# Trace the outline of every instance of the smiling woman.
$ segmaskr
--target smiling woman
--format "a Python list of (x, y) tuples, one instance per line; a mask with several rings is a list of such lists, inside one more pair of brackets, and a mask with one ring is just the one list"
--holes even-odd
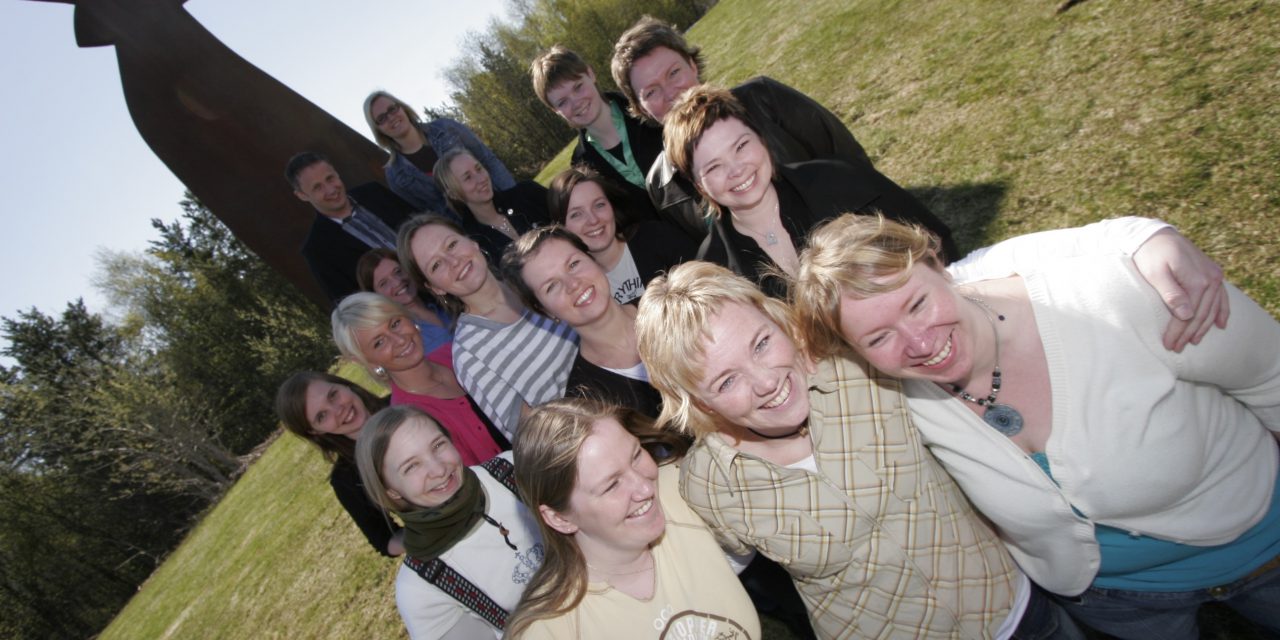
[(539, 406), (523, 421), (515, 448), (516, 480), (530, 508), (537, 510), (538, 524), (547, 547), (546, 560), (528, 587), (507, 633), (511, 638), (666, 638), (760, 638), (759, 619), (749, 599), (705, 524), (691, 511), (678, 492), (676, 464), (659, 465), (646, 447), (665, 453), (662, 463), (678, 457), (684, 448), (666, 432), (655, 430), (651, 421), (634, 412), (589, 400), (566, 399)]
[(359, 440), (355, 456), (368, 498), (398, 515), (405, 523), (406, 558), (396, 577), (396, 603), (412, 640), (501, 637), (509, 615), (544, 556), (539, 531), (530, 514), (516, 496), (508, 454), (469, 468), (465, 465), (447, 430), (425, 413), (413, 407), (391, 407), (371, 417)]
[(466, 464), (478, 464), (509, 448), (508, 439), (486, 419), (460, 385), (449, 365), (433, 361), (424, 355), (420, 335), (403, 306), (381, 295), (363, 292), (344, 298), (332, 314), (333, 338), (341, 353), (368, 368), (375, 376), (388, 381), (392, 390), (391, 405), (411, 404), (418, 407), (440, 421), (449, 432)]
[(487, 168), (466, 149), (454, 149), (442, 154), (435, 166), (435, 177), (454, 210), (460, 217), (463, 228), (493, 260), (497, 260), (504, 248), (514, 239), (526, 231), (549, 223), (546, 198), (546, 188), (536, 182), (523, 181), (506, 188), (497, 188)]
[(571, 364), (577, 353), (578, 336), (570, 327), (526, 308), (512, 290), (491, 272), (484, 254), (457, 224), (437, 216), (418, 216), (403, 224), (398, 234), (397, 251), (403, 268), (417, 285), (430, 291), (457, 319), (452, 361), (460, 382), (496, 426), (511, 440), (522, 413), (532, 406), (563, 396)]
[(307, 371), (294, 374), (278, 388), (275, 402), (276, 414), (287, 431), (316, 445), (332, 464), (329, 481), (337, 499), (374, 548), (383, 555), (397, 556), (403, 553), (401, 527), (390, 519), (386, 511), (366, 496), (359, 478), (354, 456), (355, 440), (370, 414), (384, 407), (387, 402), (352, 382), (328, 373)]
[(453, 336), (452, 330), (453, 318), (436, 305), (429, 305), (423, 301), (419, 290), (404, 272), (394, 251), (384, 248), (375, 248), (363, 255), (357, 263), (356, 277), (361, 290), (380, 294), (404, 306), (422, 335), (424, 353), (435, 360), (447, 363), (451, 361), (451, 351), (446, 347), (451, 344)]
[(760, 127), (736, 96), (724, 89), (703, 85), (691, 88), (669, 112), (664, 123), (664, 140), (667, 157), (678, 173), (695, 186), (712, 213), (711, 239), (704, 244), (698, 258), (726, 266), (758, 283), (767, 294), (780, 298), (786, 295), (785, 281), (775, 276), (778, 271), (794, 277), (809, 230), (824, 220), (845, 213), (882, 214), (896, 220), (926, 226), (942, 239), (943, 259), (956, 258), (948, 227), (913, 196), (869, 165), (821, 159), (779, 166)]
[(646, 284), (661, 272), (696, 255), (698, 247), (678, 227), (658, 220), (642, 219), (629, 225), (625, 221), (637, 219), (619, 210), (618, 205), (624, 201), (624, 195), (615, 184), (588, 167), (572, 167), (554, 177), (550, 183), (548, 199), (552, 220), (574, 234), (585, 244), (593, 258), (606, 272), (615, 299), (620, 303), (630, 303), (638, 300)]
[[(1223, 602), (1274, 633), (1280, 627), (1280, 490), (1276, 436), (1280, 431), (1280, 323), (1230, 285), (1231, 322), (1177, 353), (1161, 342), (1170, 315), (1161, 296), (1144, 282), (1134, 262), (1122, 255), (1042, 256), (1013, 275), (956, 285), (936, 258), (937, 240), (925, 231), (874, 218), (849, 216), (836, 219), (814, 233), (797, 285), (797, 307), (813, 342), (828, 351), (853, 351), (887, 374), (904, 378), (914, 420), (938, 457), (996, 528), (1022, 568), (1084, 623), (1121, 638), (1196, 638), (1196, 610), (1207, 601)], [(1147, 240), (1147, 245), (1177, 236), (1165, 229)]]
[(515, 180), (500, 159), (464, 125), (449, 118), (437, 118), (424, 123), (411, 106), (385, 91), (374, 91), (366, 97), (363, 109), (366, 120), (378, 144), (388, 150), (390, 156), (384, 169), (388, 184), (394, 192), (419, 210), (449, 215), (448, 203), (432, 176), (437, 158), (453, 149), (465, 149), (474, 157), (480, 159), (498, 189), (514, 187)]
[(557, 225), (528, 232), (510, 246), (503, 257), (502, 271), (524, 303), (536, 311), (562, 320), (574, 329), (581, 337), (580, 348), (569, 375), (566, 392), (569, 396), (601, 398), (628, 407), (650, 417), (657, 417), (661, 401), (658, 392), (648, 383), (648, 375), (636, 349), (634, 320), (636, 311), (634, 306), (621, 304), (609, 294), (610, 285), (605, 273), (579, 238)]
[(698, 437), (681, 466), (682, 495), (732, 553), (755, 549), (787, 568), (806, 604), (815, 631), (820, 638), (901, 636), (920, 637), (1009, 637), (1030, 605), (1031, 586), (988, 526), (974, 512), (957, 487), (925, 449), (910, 423), (898, 384), (852, 360), (835, 358), (814, 362), (795, 346), (787, 307), (721, 266), (691, 261), (654, 281), (643, 296), (637, 321), (640, 353), (664, 399), (660, 421)]

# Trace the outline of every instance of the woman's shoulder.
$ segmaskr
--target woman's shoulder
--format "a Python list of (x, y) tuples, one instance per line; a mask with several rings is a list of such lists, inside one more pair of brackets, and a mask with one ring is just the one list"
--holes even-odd
[(578, 628), (575, 612), (569, 611), (554, 617), (540, 619), (532, 623), (518, 636), (518, 640), (557, 640), (563, 638), (579, 638), (584, 637)]

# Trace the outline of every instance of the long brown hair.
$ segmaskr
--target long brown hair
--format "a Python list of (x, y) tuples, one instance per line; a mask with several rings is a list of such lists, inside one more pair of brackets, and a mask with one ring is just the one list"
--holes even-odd
[(557, 512), (567, 511), (578, 474), (578, 454), (594, 424), (605, 419), (614, 419), (639, 440), (660, 464), (680, 459), (689, 448), (689, 440), (679, 434), (656, 428), (652, 420), (631, 409), (592, 399), (566, 398), (539, 405), (520, 421), (514, 445), (514, 476), (522, 498), (537, 519), (544, 546), (544, 562), (531, 579), (518, 605), (506, 624), (506, 636), (516, 638), (534, 622), (560, 616), (577, 607), (585, 595), (588, 583), (586, 561), (573, 537), (559, 532), (547, 525), (540, 512), (542, 504)]
[(302, 371), (292, 375), (281, 384), (276, 395), (275, 408), (280, 421), (288, 431), (318, 447), (327, 461), (333, 463), (339, 460), (354, 463), (354, 441), (342, 435), (315, 432), (312, 428), (306, 410), (306, 391), (313, 382), (325, 382), (344, 386), (351, 390), (364, 404), (367, 414), (372, 415), (387, 405), (387, 400), (379, 397), (353, 382), (326, 372)]

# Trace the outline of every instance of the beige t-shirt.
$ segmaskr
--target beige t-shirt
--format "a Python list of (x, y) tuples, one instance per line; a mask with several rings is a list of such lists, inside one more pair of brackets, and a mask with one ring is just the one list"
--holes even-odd
[(749, 598), (706, 525), (687, 505), (679, 494), (677, 464), (669, 464), (659, 469), (659, 495), (667, 523), (664, 535), (653, 548), (656, 582), (654, 596), (642, 601), (614, 589), (606, 583), (591, 583), (583, 600), (575, 610), (559, 617), (534, 623), (522, 637), (529, 639), (599, 638), (646, 638), (680, 640), (744, 640), (761, 638), (758, 616)]

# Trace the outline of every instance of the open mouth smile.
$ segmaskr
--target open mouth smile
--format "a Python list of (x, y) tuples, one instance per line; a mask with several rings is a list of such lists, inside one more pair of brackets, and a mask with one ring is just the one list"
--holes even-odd
[(952, 353), (952, 337), (949, 335), (946, 342), (943, 346), (942, 350), (933, 357), (919, 364), (919, 366), (926, 367), (935, 367), (948, 359)]
[(753, 174), (748, 180), (729, 190), (734, 193), (739, 193), (750, 189), (754, 184), (756, 180), (756, 176)]
[(589, 303), (594, 299), (595, 287), (591, 286), (584, 290), (582, 294), (575, 300), (574, 305), (576, 307), (580, 307)]
[(762, 409), (772, 409), (782, 405), (790, 398), (792, 387), (790, 375), (784, 381), (782, 387), (774, 397), (768, 402), (761, 406)]
[(640, 518), (649, 512), (653, 506), (653, 499), (651, 498), (642, 503), (640, 507), (628, 515), (628, 519)]

